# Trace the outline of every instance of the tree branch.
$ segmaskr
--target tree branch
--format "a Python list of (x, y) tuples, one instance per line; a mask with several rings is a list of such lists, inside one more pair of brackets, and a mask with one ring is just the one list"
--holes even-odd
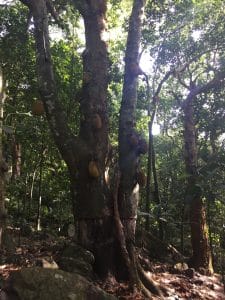
[(186, 84), (184, 80), (183, 81), (179, 73), (177, 73), (176, 76), (180, 84), (187, 89), (190, 90), (190, 87)]
[(46, 6), (48, 11), (51, 15), (55, 21), (60, 27), (60, 24), (61, 26), (60, 21), (58, 13), (55, 8), (52, 2), (52, 0), (45, 0), (46, 2)]
[(193, 98), (199, 94), (204, 92), (205, 93), (209, 91), (211, 89), (219, 86), (222, 85), (222, 81), (225, 77), (225, 72), (219, 72), (214, 78), (204, 85), (197, 87), (191, 92)]
[(187, 97), (184, 101), (182, 105), (183, 108), (198, 95), (202, 93), (206, 93), (210, 91), (213, 88), (221, 86), (223, 82), (222, 82), (225, 77), (225, 72), (223, 71), (224, 72), (220, 72), (215, 75), (214, 78), (207, 83), (203, 85), (194, 87), (195, 88), (190, 89), (190, 91)]
[(30, 0), (19, 0), (20, 2), (29, 7), (30, 7), (31, 3)]
[[(78, 159), (81, 153), (80, 148), (80, 141), (73, 134), (69, 128), (66, 119), (65, 113), (62, 108), (59, 101), (56, 86), (53, 70), (53, 66), (51, 58), (50, 44), (49, 39), (47, 10), (46, 1), (44, 0), (29, 0), (31, 1), (22, 0), (24, 4), (29, 2), (29, 7), (34, 20), (34, 35), (36, 46), (37, 56), (36, 60), (40, 94), (45, 108), (47, 119), (55, 141), (64, 160), (66, 161), (67, 165), (74, 165)], [(84, 146), (81, 152), (85, 152)]]
[(80, 14), (84, 16), (84, 15), (88, 10), (88, 3), (87, 5), (86, 0), (74, 0), (72, 1), (75, 7), (80, 13)]
[(26, 31), (28, 31), (32, 17), (32, 14), (30, 8), (27, 16), (26, 29)]

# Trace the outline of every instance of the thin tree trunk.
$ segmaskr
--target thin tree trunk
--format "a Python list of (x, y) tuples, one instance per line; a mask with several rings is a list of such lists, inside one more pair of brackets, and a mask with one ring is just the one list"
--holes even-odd
[[(172, 69), (170, 71), (166, 73), (162, 80), (160, 82), (154, 94), (152, 101), (152, 110), (151, 112), (150, 95), (150, 88), (148, 78), (146, 74), (145, 75), (147, 86), (147, 100), (149, 103), (148, 111), (148, 115), (150, 119), (148, 123), (148, 138), (149, 142), (148, 153), (147, 174), (146, 191), (146, 212), (147, 214), (145, 222), (145, 226), (146, 230), (149, 230), (149, 225), (150, 227), (149, 221), (150, 207), (151, 185), (151, 177), (153, 170), (153, 153), (154, 149), (153, 140), (153, 135), (152, 130), (154, 122), (157, 109), (157, 105), (159, 100), (159, 95), (163, 85), (167, 80), (173, 73)], [(155, 173), (155, 178), (156, 176), (156, 171)]]
[(140, 154), (138, 152), (139, 140), (135, 131), (135, 116), (137, 97), (137, 78), (141, 73), (138, 63), (139, 53), (139, 47), (141, 35), (141, 20), (145, 3), (145, 1), (135, 0), (134, 2), (129, 24), (129, 28), (125, 58), (125, 69), (123, 91), (119, 123), (119, 164), (121, 176), (120, 181), (118, 201), (119, 201), (119, 208), (121, 220), (123, 224), (125, 233), (127, 250), (134, 268), (136, 268), (136, 263), (134, 259), (132, 262), (135, 239), (136, 222), (139, 193), (136, 176), (138, 169), (139, 158)]
[[(209, 241), (212, 258), (212, 265), (214, 265), (214, 258), (213, 243), (212, 230), (212, 226), (211, 226), (214, 220), (213, 220), (214, 218), (211, 209), (211, 204), (215, 202), (215, 196), (213, 192), (213, 188), (212, 183), (210, 178), (210, 183), (209, 188), (210, 186), (209, 195), (207, 198), (207, 218), (209, 234)], [(210, 143), (212, 156), (215, 156), (217, 151), (216, 140), (216, 132), (214, 128), (212, 128), (210, 134)]]
[(123, 225), (123, 235), (118, 236), (119, 241), (122, 249), (126, 248), (126, 255), (129, 256), (125, 260), (126, 264), (121, 264), (120, 271), (128, 267), (128, 273), (133, 286), (139, 288), (150, 299), (152, 291), (161, 297), (161, 292), (151, 280), (148, 280), (144, 271), (138, 262), (135, 249), (135, 238), (137, 211), (138, 206), (139, 194), (138, 176), (139, 172), (139, 163), (140, 155), (147, 152), (147, 143), (139, 136), (135, 130), (135, 119), (137, 96), (137, 80), (138, 76), (143, 74), (138, 64), (139, 54), (139, 49), (141, 34), (141, 28), (143, 11), (145, 4), (145, 0), (134, 0), (132, 11), (129, 22), (129, 27), (125, 57), (125, 69), (123, 91), (119, 123), (119, 167), (121, 176), (118, 192), (118, 206), (120, 219)]
[(27, 204), (28, 188), (28, 183), (29, 173), (26, 174), (25, 185), (24, 190), (23, 205), (23, 213), (24, 215), (28, 212), (26, 211), (27, 209)]
[(37, 214), (37, 218), (36, 222), (37, 226), (37, 231), (40, 231), (41, 229), (41, 215), (42, 197), (42, 179), (43, 173), (44, 155), (44, 137), (42, 132), (42, 140), (41, 151), (41, 155), (39, 167), (39, 173), (38, 190), (38, 201)]
[(37, 225), (37, 231), (40, 231), (41, 229), (41, 214), (42, 198), (42, 191), (41, 193), (42, 187), (42, 164), (40, 167), (39, 181), (38, 188), (38, 200), (37, 217), (36, 223)]
[(182, 205), (181, 212), (181, 217), (180, 232), (180, 251), (183, 255), (184, 253), (184, 205)]
[(197, 157), (196, 134), (194, 120), (193, 103), (193, 99), (192, 95), (189, 95), (186, 100), (183, 107), (184, 111), (184, 133), (185, 153), (185, 157), (186, 171), (188, 175), (187, 196), (190, 200), (190, 215), (191, 235), (191, 239), (193, 254), (189, 264), (198, 270), (201, 266), (210, 272), (213, 272), (211, 255), (208, 238), (208, 233), (206, 221), (206, 217), (205, 208), (202, 200), (201, 189), (198, 185)]
[(152, 166), (152, 138), (153, 140), (152, 131), (151, 123), (149, 120), (149, 139), (148, 154), (147, 171), (146, 190), (146, 197), (145, 206), (145, 210), (147, 214), (145, 218), (145, 230), (148, 231), (149, 231), (150, 227), (150, 206), (151, 188), (151, 184)]
[(12, 143), (12, 174), (11, 179), (14, 180), (21, 175), (21, 144), (17, 141), (15, 136), (13, 136)]
[(154, 182), (154, 199), (158, 206), (157, 217), (158, 227), (159, 237), (162, 241), (164, 238), (164, 233), (163, 224), (161, 220), (161, 200), (159, 192), (158, 180), (157, 175), (156, 166), (156, 162), (154, 146), (153, 141), (152, 142), (152, 167)]
[(29, 198), (28, 213), (29, 218), (31, 215), (32, 210), (33, 194), (35, 182), (36, 174), (38, 169), (36, 166), (31, 179), (31, 184)]
[(147, 214), (145, 220), (145, 227), (146, 231), (149, 231), (150, 227), (150, 207), (151, 187), (152, 165), (152, 160), (153, 140), (153, 135), (152, 130), (155, 117), (156, 113), (156, 98), (153, 97), (153, 110), (151, 113), (150, 106), (150, 88), (148, 78), (146, 74), (147, 92), (147, 100), (149, 105), (148, 110), (148, 115), (150, 119), (148, 123), (148, 150), (147, 167), (147, 171), (146, 190), (146, 197), (145, 202), (146, 200), (146, 205), (145, 209)]
[(208, 229), (209, 241), (210, 249), (212, 257), (212, 266), (214, 263), (213, 246), (212, 227), (211, 228), (212, 221), (211, 207), (211, 203), (214, 199), (213, 198), (213, 193), (210, 198), (208, 196), (207, 201), (207, 217)]
[(7, 166), (5, 161), (3, 157), (3, 116), (4, 110), (5, 90), (5, 81), (4, 81), (2, 68), (0, 66), (0, 248), (4, 247), (3, 243), (3, 239), (6, 223), (6, 215), (5, 202), (5, 174), (7, 170)]

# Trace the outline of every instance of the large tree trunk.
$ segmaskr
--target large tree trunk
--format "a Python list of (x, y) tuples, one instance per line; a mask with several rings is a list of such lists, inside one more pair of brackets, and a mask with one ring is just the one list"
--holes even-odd
[(191, 235), (191, 239), (193, 254), (190, 263), (194, 268), (198, 269), (202, 267), (211, 272), (213, 271), (212, 264), (211, 255), (208, 238), (208, 231), (206, 221), (206, 215), (201, 193), (201, 189), (198, 183), (197, 160), (196, 130), (195, 129), (193, 106), (193, 98), (191, 94), (187, 98), (183, 106), (184, 112), (184, 131), (185, 153), (185, 157), (186, 171), (188, 175), (187, 191), (186, 196), (190, 204), (190, 215)]
[(78, 239), (81, 244), (91, 250), (95, 255), (95, 270), (105, 277), (112, 267), (113, 237), (112, 239), (113, 216), (112, 205), (109, 190), (106, 183), (105, 176), (106, 164), (108, 152), (108, 128), (107, 105), (108, 65), (108, 60), (107, 45), (104, 39), (105, 25), (106, 1), (92, 0), (94, 1), (73, 1), (76, 5), (83, 17), (85, 28), (86, 48), (83, 53), (83, 85), (80, 103), (80, 115), (81, 120), (79, 138), (86, 146), (86, 151), (82, 154), (77, 165), (77, 171), (72, 188), (75, 202), (75, 213), (79, 232)]
[[(48, 29), (48, 20), (46, 0), (20, 0), (29, 7), (34, 19), (34, 29), (37, 52), (37, 68), (41, 98), (44, 103), (47, 118), (57, 146), (69, 169), (75, 217), (77, 223), (79, 243), (93, 252), (95, 256), (95, 271), (104, 278), (109, 272), (113, 272), (117, 261), (114, 255), (114, 244), (113, 229), (114, 225), (113, 206), (113, 198), (110, 194), (105, 178), (105, 172), (108, 153), (108, 124), (106, 98), (107, 94), (108, 68), (108, 62), (107, 45), (103, 39), (105, 27), (106, 0), (91, 0), (74, 1), (74, 5), (78, 8), (84, 19), (86, 43), (86, 48), (83, 54), (83, 85), (80, 103), (80, 131), (77, 137), (72, 134), (67, 124), (58, 99), (51, 58)], [(141, 73), (138, 67), (138, 54), (140, 38), (140, 30), (142, 9), (145, 1), (135, 0), (130, 23), (131, 29), (128, 35), (128, 43), (126, 57), (125, 78), (123, 102), (121, 110), (120, 127), (120, 166), (122, 177), (119, 195), (119, 204), (125, 231), (126, 245), (130, 256), (127, 261), (135, 262), (134, 247), (134, 242), (137, 207), (137, 194), (134, 189), (137, 181), (138, 156), (146, 150), (146, 145), (140, 138), (134, 149), (127, 149), (127, 139), (134, 131), (134, 115), (136, 103), (136, 91), (137, 75)], [(161, 294), (149, 278), (148, 283), (155, 293)], [(149, 291), (144, 288), (146, 294), (150, 296)]]
[(20, 0), (28, 6), (33, 16), (34, 22), (34, 31), (37, 53), (37, 69), (41, 99), (44, 103), (47, 119), (57, 146), (68, 167), (71, 181), (71, 188), (75, 219), (77, 224), (78, 238), (79, 243), (93, 252), (95, 256), (95, 269), (99, 275), (106, 276), (111, 269), (113, 264), (110, 258), (110, 254), (113, 250), (112, 226), (113, 226), (112, 206), (107, 185), (105, 181), (105, 167), (108, 151), (108, 123), (106, 99), (108, 76), (108, 61), (107, 46), (103, 38), (105, 26), (106, 1), (100, 1), (96, 0), (90, 1), (74, 1), (75, 6), (78, 8), (83, 17), (85, 26), (86, 48), (83, 54), (83, 85), (82, 94), (80, 102), (80, 132), (78, 136), (74, 136), (67, 125), (65, 115), (61, 107), (60, 102), (57, 96), (57, 89), (54, 77), (49, 41), (48, 24), (48, 13), (45, 0)]

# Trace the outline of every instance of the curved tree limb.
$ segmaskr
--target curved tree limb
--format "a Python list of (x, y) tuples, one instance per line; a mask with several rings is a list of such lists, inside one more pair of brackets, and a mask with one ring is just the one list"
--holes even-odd
[(80, 153), (84, 151), (84, 146), (72, 133), (67, 124), (65, 114), (61, 107), (57, 92), (56, 84), (53, 71), (53, 66), (51, 56), (48, 26), (48, 11), (45, 0), (22, 0), (20, 1), (28, 6), (34, 19), (34, 35), (37, 53), (38, 53), (36, 62), (37, 66), (38, 79), (40, 96), (45, 108), (47, 119), (49, 124), (55, 141), (62, 155), (68, 166), (69, 166), (72, 161), (74, 165), (79, 157)]

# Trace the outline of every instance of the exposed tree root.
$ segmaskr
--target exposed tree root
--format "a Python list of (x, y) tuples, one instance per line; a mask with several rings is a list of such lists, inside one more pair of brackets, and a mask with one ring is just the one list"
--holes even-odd
[(122, 256), (126, 264), (128, 270), (131, 283), (134, 287), (137, 283), (138, 274), (136, 269), (132, 267), (132, 262), (129, 255), (126, 245), (126, 240), (123, 228), (123, 225), (120, 218), (117, 199), (120, 178), (120, 174), (118, 170), (115, 176), (115, 183), (113, 196), (114, 198), (114, 213), (115, 223), (117, 231), (117, 236), (120, 244)]
[(144, 296), (148, 298), (146, 299), (151, 299), (149, 300), (153, 299), (152, 293), (147, 289), (141, 281), (140, 282), (140, 289)]
[(138, 271), (139, 275), (141, 280), (145, 287), (155, 295), (159, 296), (162, 300), (163, 297), (163, 294), (159, 286), (150, 278), (149, 277), (146, 273), (142, 267), (139, 262), (137, 263)]
[(130, 245), (128, 252), (128, 248), (122, 222), (120, 218), (118, 207), (118, 192), (120, 177), (119, 171), (116, 172), (115, 179), (115, 184), (113, 193), (114, 207), (114, 213), (115, 223), (117, 231), (117, 235), (119, 242), (122, 256), (126, 264), (129, 274), (131, 288), (134, 290), (137, 289), (141, 291), (147, 299), (153, 299), (153, 294), (157, 296), (161, 299), (163, 299), (163, 294), (159, 287), (155, 284), (153, 280), (148, 277), (138, 261), (137, 262), (137, 257), (134, 245)]

